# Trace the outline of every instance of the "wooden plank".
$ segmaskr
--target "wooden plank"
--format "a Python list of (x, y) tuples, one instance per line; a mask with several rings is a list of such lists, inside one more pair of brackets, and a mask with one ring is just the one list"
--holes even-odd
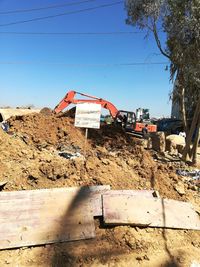
[[(93, 216), (103, 216), (103, 211), (102, 198), (102, 194), (106, 193), (106, 192), (110, 191), (110, 185), (106, 185), (102, 186), (90, 186), (89, 188), (90, 192), (89, 205), (92, 207), (93, 211)], [(86, 193), (87, 195), (87, 190)]]
[(191, 204), (186, 202), (182, 202), (168, 199), (154, 198), (150, 198), (138, 196), (110, 194), (103, 194), (103, 212), (104, 222), (107, 224), (126, 224), (142, 226), (157, 227), (171, 228), (182, 229), (187, 229), (200, 230), (200, 219), (198, 215), (194, 210)]
[(151, 197), (157, 197), (159, 195), (157, 191), (153, 190), (110, 190), (102, 194), (106, 195), (104, 194), (113, 195), (124, 195), (141, 196), (153, 198)]
[[(25, 200), (26, 202), (27, 196), (30, 198), (34, 197), (35, 201), (38, 197), (42, 202), (42, 199), (46, 199), (47, 194), (51, 194), (54, 199), (54, 194), (58, 192), (58, 193), (63, 194), (70, 193), (75, 195), (79, 192), (80, 188), (80, 187), (71, 187), (67, 188), (56, 188), (50, 189), (28, 190), (19, 191), (5, 192), (1, 192), (0, 195), (0, 203), (6, 202), (8, 201), (12, 202), (12, 206), (9, 208), (13, 210), (13, 207), (17, 208), (21, 203), (23, 204)], [(102, 199), (101, 195), (106, 192), (110, 190), (110, 185), (105, 185), (101, 186), (85, 186), (81, 187), (81, 194), (83, 197), (87, 195), (88, 203), (88, 204), (93, 211), (93, 216), (102, 216)]]
[(85, 239), (95, 237), (95, 230), (93, 216), (102, 214), (101, 199), (101, 193), (110, 188), (109, 186), (97, 186), (93, 187), (82, 187), (46, 189), (38, 190), (7, 192), (0, 192), (0, 249), (28, 246), (58, 242)]

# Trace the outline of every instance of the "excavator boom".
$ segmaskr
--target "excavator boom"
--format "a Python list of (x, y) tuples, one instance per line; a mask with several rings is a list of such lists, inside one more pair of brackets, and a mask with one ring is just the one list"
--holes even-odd
[[(92, 103), (101, 104), (102, 108), (109, 110), (110, 114), (113, 118), (114, 119), (116, 118), (119, 112), (117, 108), (110, 102), (101, 98), (96, 97), (74, 91), (69, 91), (56, 107), (54, 108), (55, 113), (58, 113), (62, 111), (66, 108), (71, 104), (88, 103)], [(85, 97), (89, 98), (91, 99), (75, 99), (75, 95), (78, 94)]]

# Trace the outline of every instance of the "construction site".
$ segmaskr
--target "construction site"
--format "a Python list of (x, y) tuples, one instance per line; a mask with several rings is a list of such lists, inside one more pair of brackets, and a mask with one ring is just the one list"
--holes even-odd
[(187, 267), (200, 267), (200, 66), (200, 1), (176, 0), (67, 0), (59, 1), (47, 0), (21, 1), (7, 0), (0, 2), (0, 89), (1, 93), (0, 102), (0, 267)]
[[(41, 110), (21, 109), (16, 110), (11, 109), (6, 121), (10, 128), (6, 130), (0, 129), (1, 158), (0, 179), (0, 223), (1, 227), (0, 244), (0, 266), (167, 266), (193, 266), (200, 261), (200, 211), (199, 178), (195, 179), (194, 175), (190, 177), (184, 173), (192, 171), (191, 167), (180, 160), (176, 145), (180, 143), (178, 134), (171, 142), (173, 149), (167, 151), (167, 139), (162, 137), (163, 132), (151, 132), (151, 146), (147, 147), (147, 140), (142, 136), (138, 136), (139, 131), (130, 132), (130, 122), (128, 131), (118, 123), (107, 124), (102, 122), (97, 130), (89, 127), (86, 140), (85, 128), (74, 126), (77, 114), (73, 114), (74, 109), (63, 111), (69, 104), (84, 105), (98, 105), (108, 109), (113, 116), (114, 105), (104, 99), (75, 100), (75, 93), (70, 91), (53, 110), (45, 107)], [(8, 113), (7, 109), (1, 109), (1, 116), (5, 117)], [(145, 123), (136, 122), (135, 129)]]

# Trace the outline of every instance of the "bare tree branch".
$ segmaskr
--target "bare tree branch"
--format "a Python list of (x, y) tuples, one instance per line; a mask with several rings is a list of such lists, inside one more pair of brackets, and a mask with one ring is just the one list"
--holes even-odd
[(156, 41), (158, 47), (161, 53), (170, 60), (171, 60), (170, 56), (163, 50), (161, 44), (157, 31), (156, 23), (154, 22), (153, 21), (153, 26), (152, 30)]

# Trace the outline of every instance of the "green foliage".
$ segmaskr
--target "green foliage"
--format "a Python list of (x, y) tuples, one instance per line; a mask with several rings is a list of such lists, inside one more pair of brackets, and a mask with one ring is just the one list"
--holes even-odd
[[(180, 106), (180, 110), (182, 114), (184, 127), (187, 131), (186, 146), (183, 153), (183, 159), (186, 160), (187, 156), (192, 157), (192, 162), (195, 163), (197, 158), (197, 149), (199, 140), (200, 116), (200, 0), (126, 0), (127, 17), (127, 23), (140, 28), (145, 29), (145, 28), (153, 32), (157, 45), (162, 54), (167, 57), (170, 61), (171, 80), (175, 80), (176, 84), (175, 89), (173, 92), (173, 100), (176, 100)], [(162, 47), (159, 37), (158, 30), (159, 25), (166, 34), (166, 41), (164, 47)], [(191, 151), (192, 136), (195, 136), (193, 146)], [(192, 120), (191, 125), (187, 122)]]
[(126, 3), (126, 7), (128, 16), (127, 23), (130, 24), (144, 28), (150, 26), (152, 18), (154, 20), (158, 20), (164, 10), (164, 5), (165, 1), (163, 0), (127, 0)]
[[(128, 14), (127, 23), (143, 29), (145, 28), (153, 32), (159, 48), (163, 55), (167, 56), (170, 60), (171, 65), (170, 69), (171, 73), (171, 79), (176, 78), (180, 87), (184, 87), (186, 95), (189, 99), (188, 103), (194, 103), (196, 97), (198, 97), (200, 90), (200, 0), (127, 0), (126, 2), (127, 16)], [(166, 42), (164, 47), (161, 46), (158, 34), (158, 25), (162, 27), (162, 29), (166, 34)]]

